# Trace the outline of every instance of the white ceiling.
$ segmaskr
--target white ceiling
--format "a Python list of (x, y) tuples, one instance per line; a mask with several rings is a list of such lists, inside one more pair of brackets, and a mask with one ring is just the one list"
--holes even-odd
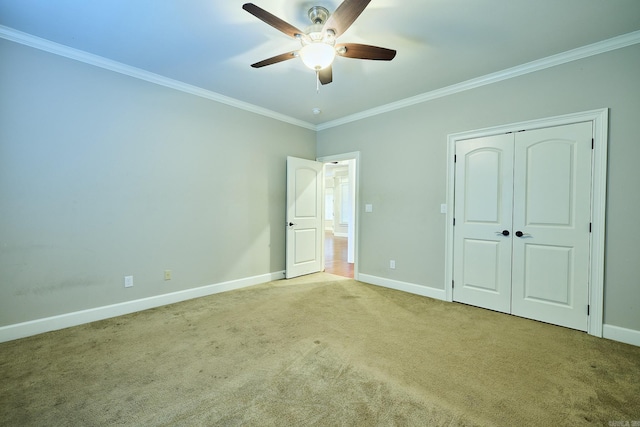
[[(299, 48), (299, 43), (242, 10), (242, 0), (0, 0), (0, 25), (77, 49), (179, 81), (314, 125), (330, 122), (365, 111), (567, 51), (640, 30), (640, 0), (373, 0), (352, 26), (337, 41), (376, 45), (398, 50), (392, 62), (358, 60), (338, 57), (333, 65), (333, 82), (316, 93), (315, 74), (296, 59), (257, 69), (250, 68), (251, 63)], [(309, 25), (306, 12), (312, 5), (321, 5), (333, 12), (341, 0), (254, 0), (255, 4), (301, 29)], [(323, 111), (315, 116), (312, 111), (316, 107)]]

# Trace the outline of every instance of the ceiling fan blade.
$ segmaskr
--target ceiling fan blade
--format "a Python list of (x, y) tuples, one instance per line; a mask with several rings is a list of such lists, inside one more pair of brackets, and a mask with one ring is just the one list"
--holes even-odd
[(328, 84), (332, 82), (332, 68), (333, 67), (329, 66), (319, 71), (319, 75), (318, 76), (321, 84), (324, 85)]
[(372, 0), (344, 0), (338, 7), (333, 14), (330, 15), (323, 28), (323, 32), (332, 29), (335, 33), (336, 38), (346, 31), (364, 10), (370, 2)]
[(349, 58), (373, 60), (377, 60), (390, 61), (397, 55), (395, 50), (375, 46), (353, 43), (336, 44), (336, 52), (341, 56)]
[(291, 59), (295, 58), (297, 51), (294, 51), (282, 54), (281, 54), (261, 61), (253, 64), (250, 66), (254, 68), (259, 68), (281, 62)]
[(302, 31), (281, 19), (261, 8), (252, 3), (247, 3), (242, 6), (242, 8), (256, 17), (280, 31), (294, 38), (298, 35), (303, 33)]

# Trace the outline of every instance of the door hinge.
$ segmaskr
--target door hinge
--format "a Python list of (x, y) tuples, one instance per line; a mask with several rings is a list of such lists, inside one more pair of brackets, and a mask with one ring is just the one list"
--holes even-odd
[(593, 232), (592, 231), (592, 224), (590, 221), (589, 226), (589, 233)]
[(452, 290), (454, 287), (454, 280), (452, 280)]
[(592, 149), (594, 149), (594, 138), (592, 138)]
[(590, 314), (590, 305), (587, 305), (587, 316), (591, 315)]
[(454, 154), (454, 163), (458, 162), (457, 161), (457, 155)]
[(455, 218), (453, 218), (453, 226), (455, 226)]

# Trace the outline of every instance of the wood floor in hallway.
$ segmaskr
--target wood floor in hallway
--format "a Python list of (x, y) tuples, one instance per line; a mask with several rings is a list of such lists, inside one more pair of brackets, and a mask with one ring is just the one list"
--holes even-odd
[(331, 231), (325, 231), (325, 272), (346, 277), (353, 278), (354, 276), (354, 264), (347, 262), (347, 238), (334, 236)]

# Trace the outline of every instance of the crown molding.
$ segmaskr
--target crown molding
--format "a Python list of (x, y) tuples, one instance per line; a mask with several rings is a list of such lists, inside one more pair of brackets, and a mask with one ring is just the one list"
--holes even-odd
[(211, 91), (141, 69), (73, 48), (0, 25), (0, 37), (8, 40), (61, 56), (139, 79), (204, 98), (277, 120), (294, 125), (316, 131), (316, 125), (285, 115)]
[(320, 131), (384, 113), (440, 98), (468, 90), (480, 87), (570, 62), (640, 43), (640, 30), (592, 44), (527, 63), (466, 81), (411, 97), (405, 99), (317, 125), (315, 130)]
[(18, 43), (109, 70), (201, 97), (310, 130), (320, 131), (367, 118), (458, 93), (570, 62), (640, 43), (640, 30), (561, 53), (435, 90), (363, 111), (331, 121), (316, 125), (208, 90), (169, 78), (83, 51), (76, 49), (0, 25), (0, 37)]

